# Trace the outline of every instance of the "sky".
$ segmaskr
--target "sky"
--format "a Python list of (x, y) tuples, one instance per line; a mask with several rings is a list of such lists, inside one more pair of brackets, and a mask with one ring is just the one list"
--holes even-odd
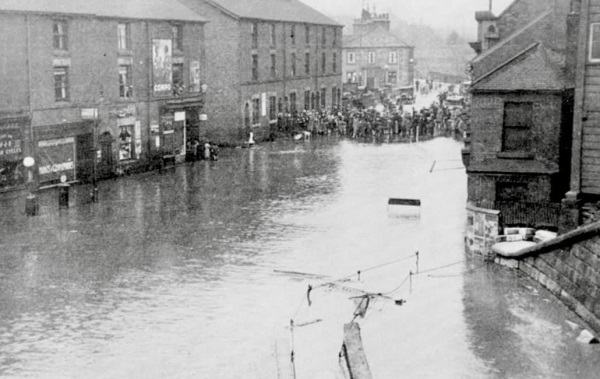
[[(306, 4), (333, 18), (339, 15), (359, 17), (362, 6), (369, 6), (372, 11), (375, 6), (377, 13), (392, 13), (400, 18), (413, 23), (420, 23), (445, 29), (455, 30), (462, 35), (475, 35), (477, 26), (474, 16), (474, 12), (489, 9), (489, 0), (300, 0)], [(513, 0), (493, 0), (493, 10), (496, 15), (500, 14)]]

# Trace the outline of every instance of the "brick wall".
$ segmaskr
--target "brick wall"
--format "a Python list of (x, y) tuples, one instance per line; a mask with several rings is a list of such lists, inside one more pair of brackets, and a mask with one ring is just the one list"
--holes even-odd
[(509, 260), (497, 258), (498, 262), (516, 267), (529, 276), (543, 285), (587, 322), (596, 332), (600, 334), (600, 223), (596, 223), (568, 233), (549, 241), (522, 251), (523, 257), (513, 260)]
[(0, 85), (0, 111), (15, 111), (28, 109), (28, 80), (26, 68), (27, 64), (27, 32), (25, 20), (25, 16), (21, 15), (12, 15), (0, 14), (0, 49), (3, 53), (0, 56), (0, 75), (2, 78), (2, 85)]

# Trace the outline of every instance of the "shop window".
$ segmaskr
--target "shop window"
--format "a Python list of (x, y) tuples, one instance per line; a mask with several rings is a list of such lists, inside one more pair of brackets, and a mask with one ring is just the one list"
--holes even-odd
[(388, 71), (387, 83), (391, 85), (396, 85), (397, 83), (397, 72), (395, 71)]
[(589, 60), (592, 62), (600, 62), (600, 23), (592, 23), (590, 32), (589, 51)]
[(308, 75), (310, 74), (310, 53), (306, 52), (305, 55), (305, 74)]
[(320, 101), (321, 99), (321, 108), (325, 108), (326, 106), (326, 88), (321, 88)]
[(354, 52), (348, 52), (347, 55), (347, 63), (352, 64), (353, 64), (357, 61), (355, 61), (356, 57)]
[(257, 126), (260, 122), (259, 118), (260, 104), (260, 98), (256, 98), (252, 100), (252, 124)]
[(332, 71), (333, 73), (337, 73), (337, 53), (334, 52), (332, 58)]
[(250, 24), (251, 28), (252, 48), (258, 48), (258, 24), (256, 23), (252, 23)]
[(68, 67), (54, 67), (54, 80), (55, 100), (56, 102), (67, 101), (69, 100), (69, 90), (68, 71)]
[(122, 51), (127, 51), (131, 49), (130, 34), (130, 24), (128, 23), (119, 23), (118, 26), (118, 49)]
[(272, 121), (277, 119), (277, 114), (276, 105), (277, 99), (276, 101), (276, 96), (270, 96), (269, 99), (269, 119)]
[(314, 92), (312, 92), (311, 95), (311, 104), (310, 109), (313, 110), (316, 108), (316, 96)]
[(270, 70), (271, 78), (275, 78), (276, 76), (277, 71), (276, 68), (276, 56), (275, 54), (271, 54), (270, 56), (271, 64)]
[(244, 113), (244, 121), (246, 128), (249, 128), (251, 126), (250, 111), (250, 104), (248, 103), (245, 104)]
[(120, 126), (119, 143), (119, 160), (121, 161), (130, 160), (134, 158), (134, 146), (133, 129), (133, 125), (126, 125)]
[(66, 20), (53, 20), (53, 46), (55, 50), (68, 50), (68, 28)]
[(533, 103), (529, 102), (507, 102), (504, 107), (504, 117), (503, 132), (502, 151), (507, 152), (528, 152), (531, 148), (531, 131), (533, 119)]
[(131, 77), (131, 65), (120, 65), (119, 68), (119, 88), (120, 98), (124, 99), (128, 99), (133, 97), (133, 89)]
[(252, 80), (258, 80), (258, 56), (257, 54), (253, 54), (252, 57)]
[(173, 51), (183, 52), (183, 25), (179, 24), (174, 24), (176, 25), (172, 25), (173, 47)]
[(332, 106), (338, 105), (337, 104), (337, 100), (336, 102), (337, 96), (337, 89), (336, 87), (332, 87), (331, 96), (331, 102)]
[(278, 101), (278, 111), (279, 113), (283, 113), (283, 99), (280, 97)]
[(175, 95), (181, 95), (185, 92), (184, 75), (184, 68), (182, 63), (176, 63), (172, 65), (172, 79), (173, 91)]

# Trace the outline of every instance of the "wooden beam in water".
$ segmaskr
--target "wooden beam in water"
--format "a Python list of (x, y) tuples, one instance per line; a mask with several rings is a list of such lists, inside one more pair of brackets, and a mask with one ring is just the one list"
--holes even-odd
[(388, 202), (388, 205), (396, 205), (415, 206), (421, 206), (421, 201), (418, 199), (406, 199), (390, 198)]
[(342, 350), (347, 366), (350, 379), (372, 379), (372, 377), (363, 346), (361, 337), (359, 323), (354, 323), (344, 324), (344, 340)]

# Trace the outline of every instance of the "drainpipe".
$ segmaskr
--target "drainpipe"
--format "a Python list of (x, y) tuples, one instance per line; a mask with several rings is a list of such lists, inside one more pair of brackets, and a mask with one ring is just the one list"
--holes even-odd
[(37, 162), (34, 161), (35, 151), (35, 142), (33, 128), (33, 115), (32, 90), (31, 67), (31, 36), (30, 17), (27, 13), (26, 17), (27, 41), (27, 69), (28, 93), (29, 132), (28, 157), (24, 159), (24, 164), (27, 169), (27, 180), (28, 194), (26, 200), (25, 211), (28, 216), (36, 216), (39, 212), (39, 204), (38, 199), (35, 193), (38, 187), (37, 176), (34, 171), (37, 166)]

